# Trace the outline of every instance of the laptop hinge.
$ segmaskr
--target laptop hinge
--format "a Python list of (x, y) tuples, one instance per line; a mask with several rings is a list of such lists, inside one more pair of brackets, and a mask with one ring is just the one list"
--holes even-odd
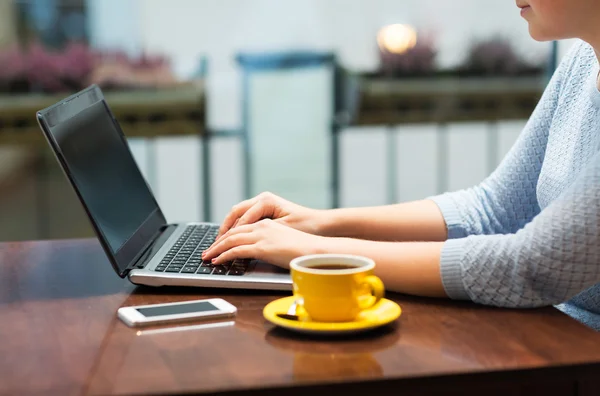
[(133, 260), (127, 268), (128, 271), (132, 269), (140, 269), (145, 267), (147, 263), (151, 260), (173, 233), (177, 227), (177, 225), (168, 225), (160, 230), (159, 230), (155, 236), (149, 241), (147, 246), (143, 249), (139, 256)]

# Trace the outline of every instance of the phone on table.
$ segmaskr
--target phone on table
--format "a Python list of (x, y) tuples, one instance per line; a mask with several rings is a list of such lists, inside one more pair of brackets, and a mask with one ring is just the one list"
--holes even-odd
[(195, 320), (204, 320), (234, 317), (237, 311), (236, 307), (224, 300), (219, 298), (213, 299), (208, 299), (169, 303), (122, 307), (118, 309), (118, 317), (130, 327), (135, 327), (186, 321)]

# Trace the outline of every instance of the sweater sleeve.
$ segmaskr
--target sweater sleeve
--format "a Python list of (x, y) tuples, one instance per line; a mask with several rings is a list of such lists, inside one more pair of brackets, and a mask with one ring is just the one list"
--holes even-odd
[(516, 142), (496, 170), (480, 184), (470, 189), (430, 197), (439, 207), (445, 220), (448, 232), (448, 238), (452, 239), (477, 234), (504, 234), (513, 233), (520, 229), (538, 214), (540, 210), (536, 194), (536, 188), (544, 157), (550, 127), (557, 105), (564, 78), (568, 73), (581, 46), (580, 44), (574, 46), (554, 74), (528, 122)]
[(600, 153), (597, 153), (565, 192), (555, 200), (522, 229), (513, 234), (503, 235), (473, 235), (465, 238), (446, 241), (442, 251), (441, 269), (444, 286), (449, 296), (456, 299), (469, 299), (484, 304), (508, 307), (536, 307), (561, 303), (600, 282)]

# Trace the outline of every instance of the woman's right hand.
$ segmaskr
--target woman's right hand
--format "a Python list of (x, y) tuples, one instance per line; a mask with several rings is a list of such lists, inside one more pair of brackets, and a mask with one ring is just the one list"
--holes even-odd
[(319, 229), (318, 220), (322, 211), (301, 206), (268, 192), (264, 192), (251, 199), (242, 202), (234, 206), (224, 220), (219, 231), (218, 239), (224, 234), (231, 229), (238, 226), (255, 223), (263, 219), (271, 219), (282, 224), (301, 231), (317, 235), (319, 234)]

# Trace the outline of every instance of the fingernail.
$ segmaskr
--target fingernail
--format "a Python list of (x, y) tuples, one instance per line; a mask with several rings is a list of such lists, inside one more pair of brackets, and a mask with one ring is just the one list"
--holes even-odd
[(214, 258), (210, 261), (213, 263), (216, 263), (216, 258)]

